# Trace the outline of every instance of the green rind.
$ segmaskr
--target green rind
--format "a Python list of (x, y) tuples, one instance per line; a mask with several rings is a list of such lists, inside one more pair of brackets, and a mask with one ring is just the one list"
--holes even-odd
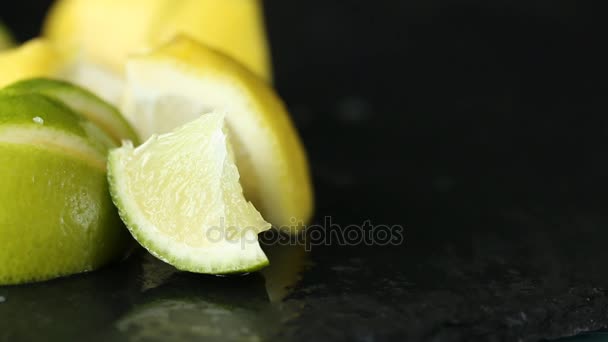
[(7, 285), (46, 280), (93, 270), (124, 257), (132, 244), (132, 240), (122, 224), (109, 195), (105, 172), (91, 166), (86, 162), (58, 153), (34, 146), (0, 143), (0, 229), (0, 266), (0, 284)]
[(14, 126), (28, 127), (34, 130), (39, 129), (48, 129), (63, 132), (83, 139), (104, 159), (109, 149), (118, 146), (107, 135), (96, 126), (72, 110), (61, 102), (40, 94), (20, 94), (8, 92), (0, 89), (0, 134), (5, 127)]
[(61, 103), (42, 95), (34, 94), (10, 94), (0, 90), (0, 126), (11, 125), (25, 125), (34, 127), (39, 126), (33, 119), (37, 117), (43, 120), (44, 127), (61, 131), (86, 138), (87, 134), (78, 115)]
[(139, 137), (133, 128), (129, 123), (122, 115), (117, 108), (108, 103), (93, 93), (85, 89), (68, 82), (44, 78), (35, 78), (17, 82), (6, 87), (2, 90), (9, 93), (27, 94), (30, 93), (42, 94), (64, 103), (76, 112), (82, 115), (99, 126), (119, 144), (123, 139), (130, 140), (137, 146), (140, 142)]
[(263, 260), (259, 263), (234, 270), (224, 271), (218, 271), (207, 268), (173, 257), (170, 252), (166, 253), (156, 248), (156, 243), (145, 237), (142, 232), (144, 228), (133, 219), (127, 209), (128, 205), (123, 200), (125, 196), (118, 185), (120, 183), (116, 175), (120, 174), (120, 170), (115, 169), (120, 165), (120, 155), (122, 148), (111, 150), (108, 159), (108, 170), (107, 174), (111, 197), (123, 222), (135, 240), (153, 255), (157, 258), (175, 267), (180, 270), (197, 273), (223, 275), (239, 274), (259, 271), (261, 269), (269, 265), (269, 259)]

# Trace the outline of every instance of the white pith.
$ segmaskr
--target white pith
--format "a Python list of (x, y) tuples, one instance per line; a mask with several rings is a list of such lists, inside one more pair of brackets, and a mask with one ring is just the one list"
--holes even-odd
[(0, 143), (27, 145), (35, 146), (44, 149), (72, 156), (78, 159), (86, 161), (92, 166), (105, 172), (106, 166), (106, 160), (104, 156), (84, 139), (80, 137), (61, 131), (47, 128), (36, 128), (13, 125), (7, 125), (0, 128)]
[(60, 77), (68, 81), (75, 83), (88, 89), (106, 101), (115, 105), (119, 103), (123, 92), (124, 84), (124, 79), (121, 75), (109, 69), (90, 62), (79, 61), (70, 65), (66, 70), (62, 71)]

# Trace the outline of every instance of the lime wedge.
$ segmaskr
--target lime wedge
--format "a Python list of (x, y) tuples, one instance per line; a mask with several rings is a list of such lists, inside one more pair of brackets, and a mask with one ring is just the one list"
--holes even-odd
[(268, 261), (257, 240), (257, 234), (270, 228), (252, 204), (245, 200), (239, 180), (239, 175), (224, 126), (224, 115), (210, 113), (170, 133), (152, 137), (136, 149), (129, 142), (109, 153), (108, 172), (111, 194), (123, 220), (136, 240), (158, 258), (182, 270), (210, 274), (224, 274), (250, 272), (266, 266)]

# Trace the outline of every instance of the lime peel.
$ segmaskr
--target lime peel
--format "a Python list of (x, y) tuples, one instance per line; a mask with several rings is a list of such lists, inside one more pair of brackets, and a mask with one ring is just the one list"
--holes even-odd
[(116, 108), (89, 91), (65, 81), (43, 78), (34, 78), (16, 82), (1, 90), (6, 93), (32, 93), (41, 94), (62, 102), (68, 106), (73, 110), (81, 114), (106, 132), (118, 145), (124, 139), (130, 140), (139, 145), (139, 139), (133, 128)]

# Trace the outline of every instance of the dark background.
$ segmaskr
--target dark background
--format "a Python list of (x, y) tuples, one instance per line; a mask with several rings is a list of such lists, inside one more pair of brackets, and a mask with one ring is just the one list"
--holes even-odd
[[(607, 205), (606, 96), (600, 89), (606, 60), (600, 52), (606, 40), (599, 26), (604, 20), (589, 1), (464, 1), (430, 0), (403, 1), (319, 0), (297, 1), (265, 0), (265, 9), (275, 68), (275, 83), (290, 109), (310, 154), (317, 195), (317, 223), (327, 216), (341, 225), (365, 222), (404, 225), (406, 234), (404, 246), (319, 247), (310, 254), (313, 265), (291, 296), (291, 303), (303, 303), (298, 317), (278, 334), (289, 341), (311, 338), (391, 340), (397, 338), (434, 341), (505, 340), (555, 338), (608, 327), (608, 281), (603, 265), (608, 259)], [(49, 1), (22, 1), (1, 3), (0, 15), (22, 40), (35, 36)]]
[[(521, 182), (519, 190), (527, 192), (534, 186), (539, 191), (552, 191), (561, 196), (599, 195), (607, 169), (603, 157), (606, 123), (606, 101), (600, 89), (601, 41), (598, 14), (590, 3), (567, 1), (389, 1), (373, 2), (357, 0), (292, 2), (265, 0), (265, 8), (274, 61), (276, 86), (288, 104), (311, 151), (311, 158), (327, 162), (345, 158), (354, 163), (342, 166), (346, 173), (355, 168), (383, 168), (384, 177), (365, 177), (368, 182), (414, 183), (393, 189), (412, 194), (426, 182), (415, 172), (420, 169), (425, 178), (462, 183), (473, 192), (483, 196), (484, 188), (503, 190), (504, 183)], [(24, 0), (16, 2), (2, 2), (0, 16), (22, 40), (36, 36), (50, 0)]]

